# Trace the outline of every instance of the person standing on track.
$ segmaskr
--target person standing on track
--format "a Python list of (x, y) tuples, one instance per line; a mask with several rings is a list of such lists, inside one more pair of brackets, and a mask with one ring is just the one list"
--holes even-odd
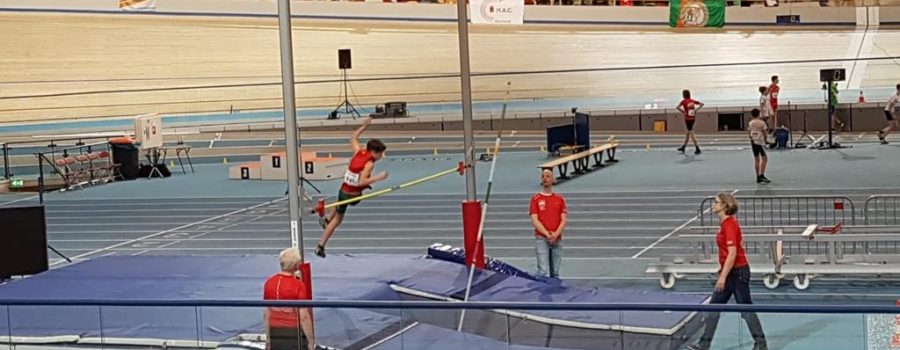
[[(267, 350), (315, 350), (314, 321), (311, 308), (271, 307), (264, 310), (264, 324), (268, 342)], [(268, 278), (264, 285), (264, 300), (311, 300), (307, 287), (303, 281), (295, 276), (301, 262), (298, 248), (289, 248), (282, 251), (279, 255), (280, 272)]]
[[(767, 134), (768, 136), (765, 118), (761, 117), (761, 113), (759, 109), (753, 109), (751, 112), (752, 119), (749, 123), (748, 128), (749, 132), (749, 136), (754, 157), (754, 166), (756, 173), (756, 183), (769, 183), (771, 181), (765, 177), (765, 173), (767, 165), (767, 155), (764, 147), (768, 145)], [(760, 87), (761, 93), (766, 87)]]
[(760, 92), (759, 105), (758, 111), (759, 110), (761, 119), (769, 125), (768, 129), (771, 130), (775, 128), (775, 124), (771, 120), (770, 116), (771, 116), (773, 110), (771, 102), (771, 98), (767, 87), (761, 85), (758, 90)]
[(830, 119), (832, 123), (832, 128), (838, 132), (842, 132), (845, 124), (841, 120), (837, 118), (836, 110), (839, 104), (838, 99), (838, 95), (839, 91), (836, 82), (831, 84), (831, 88), (828, 93), (829, 93), (829, 98), (828, 111)]
[[(740, 225), (734, 216), (738, 211), (738, 203), (733, 195), (726, 193), (718, 193), (712, 209), (720, 218), (720, 229), (716, 237), (720, 267), (717, 280), (709, 304), (726, 304), (734, 296), (737, 304), (752, 304), (749, 282), (751, 277), (748, 261), (744, 250)], [(768, 350), (767, 341), (757, 314), (753, 312), (740, 314), (746, 322), (755, 344), (752, 350)], [(719, 312), (708, 313), (704, 326), (704, 331), (699, 342), (686, 348), (692, 350), (709, 350), (717, 327)]]
[(565, 198), (553, 191), (554, 176), (552, 170), (542, 170), (541, 175), (542, 190), (531, 198), (529, 212), (532, 224), (535, 229), (535, 246), (537, 261), (537, 274), (550, 277), (558, 279), (562, 257), (562, 234), (567, 223), (567, 210)]
[(887, 126), (878, 132), (878, 137), (881, 143), (882, 144), (888, 144), (886, 138), (894, 128), (900, 127), (900, 121), (896, 118), (900, 118), (900, 84), (896, 84), (896, 92), (891, 95), (885, 108), (884, 113), (887, 120)]
[(682, 147), (678, 148), (679, 152), (684, 153), (689, 140), (694, 142), (695, 150), (694, 154), (699, 155), (701, 152), (699, 145), (693, 130), (694, 125), (696, 118), (696, 114), (704, 105), (703, 103), (692, 99), (690, 91), (686, 89), (682, 91), (683, 99), (676, 108), (679, 111), (683, 113), (685, 121), (686, 131), (684, 142)]
[[(350, 139), (350, 143), (354, 154), (348, 165), (341, 187), (338, 193), (338, 201), (343, 201), (361, 196), (363, 191), (370, 188), (372, 184), (384, 180), (388, 177), (388, 173), (384, 171), (372, 176), (375, 162), (383, 158), (387, 146), (378, 139), (372, 139), (367, 142), (364, 150), (360, 145), (358, 140), (361, 135), (372, 122), (371, 118), (366, 118), (361, 127), (356, 130)], [(324, 230), (323, 234), (315, 249), (315, 254), (320, 257), (326, 257), (325, 246), (336, 229), (341, 223), (349, 205), (357, 205), (359, 201), (349, 204), (341, 205), (335, 208), (323, 222)]]
[[(774, 131), (778, 127), (777, 122), (778, 100), (778, 96), (780, 92), (779, 79), (777, 75), (773, 75), (771, 78), (771, 83), (767, 89), (767, 96), (769, 104), (769, 110), (768, 119), (763, 119), (769, 121), (770, 131)], [(763, 114), (764, 118), (766, 115), (764, 112)]]

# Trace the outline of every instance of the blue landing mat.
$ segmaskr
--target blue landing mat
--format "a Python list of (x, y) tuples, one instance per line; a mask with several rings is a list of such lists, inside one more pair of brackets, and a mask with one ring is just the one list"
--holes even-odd
[[(261, 300), (261, 288), (266, 278), (278, 270), (277, 257), (257, 255), (229, 256), (148, 256), (108, 256), (74, 264), (0, 286), (0, 299), (18, 300), (99, 299), (135, 300), (140, 299)], [(108, 343), (211, 347), (242, 334), (262, 333), (261, 310), (240, 308), (29, 307), (0, 308), (0, 320), (9, 317), (11, 328), (0, 321), (0, 335), (10, 334), (22, 343), (46, 341), (54, 337), (67, 337), (65, 342), (97, 344), (100, 335)], [(413, 256), (364, 254), (360, 255), (336, 255), (312, 260), (314, 298), (320, 300), (399, 300), (406, 297), (394, 290), (398, 287), (448, 297), (460, 294), (466, 284), (467, 270), (463, 265)], [(445, 338), (485, 339), (484, 349), (492, 349), (493, 344), (506, 348), (505, 336), (480, 337), (429, 324), (426, 318), (416, 319), (416, 313), (382, 310), (317, 309), (315, 313), (319, 343), (342, 348), (355, 348), (364, 343), (374, 344), (413, 322), (420, 323), (403, 334)], [(581, 289), (549, 284), (485, 271), (476, 274), (472, 300), (509, 301), (540, 301), (701, 303), (703, 298), (661, 293)], [(678, 323), (684, 316), (659, 317), (651, 313), (644, 313), (644, 318), (636, 314), (625, 318), (632, 326), (666, 329)], [(606, 323), (603, 315), (572, 312), (534, 312), (540, 316), (564, 322)], [(437, 342), (425, 348), (432, 349), (459, 348), (446, 342)], [(448, 334), (437, 335), (432, 328), (439, 329)], [(453, 319), (452, 311), (441, 315)], [(380, 344), (386, 347), (392, 339)]]

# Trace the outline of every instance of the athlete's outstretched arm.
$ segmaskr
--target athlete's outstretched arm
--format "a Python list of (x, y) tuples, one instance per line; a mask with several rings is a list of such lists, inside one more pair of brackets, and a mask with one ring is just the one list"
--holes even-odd
[(361, 135), (372, 122), (371, 118), (365, 118), (362, 125), (357, 129), (351, 137), (350, 140), (351, 147), (353, 148), (354, 152), (359, 151), (361, 147), (358, 140)]

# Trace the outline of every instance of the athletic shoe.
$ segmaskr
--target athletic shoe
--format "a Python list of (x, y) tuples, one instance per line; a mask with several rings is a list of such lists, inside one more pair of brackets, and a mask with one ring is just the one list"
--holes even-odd
[(771, 180), (767, 179), (764, 175), (760, 175), (762, 176), (759, 176), (758, 182), (767, 183), (771, 183)]
[(700, 155), (702, 153), (700, 149), (698, 148), (697, 147), (694, 153), (696, 155)]
[(314, 254), (322, 258), (326, 258), (325, 247), (319, 244), (318, 243), (315, 249)]
[(681, 146), (683, 147), (679, 147), (677, 150), (682, 153), (686, 152), (685, 151), (685, 146)]
[(878, 138), (881, 144), (888, 144), (888, 142), (886, 140), (886, 136), (885, 136), (883, 131), (879, 131), (878, 134)]
[(755, 343), (753, 348), (751, 349), (754, 350), (768, 350), (768, 348), (767, 343)]

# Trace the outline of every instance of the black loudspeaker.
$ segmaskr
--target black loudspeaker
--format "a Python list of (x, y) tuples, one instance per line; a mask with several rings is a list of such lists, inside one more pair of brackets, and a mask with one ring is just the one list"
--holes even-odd
[(0, 279), (8, 278), (12, 276), (31, 275), (46, 271), (49, 267), (47, 248), (47, 240), (44, 207), (39, 205), (32, 207), (24, 207), (4, 208), (0, 209), (0, 261)]
[(842, 68), (838, 69), (824, 69), (820, 70), (820, 82), (837, 81), (844, 81), (846, 76), (845, 69)]
[(339, 63), (339, 69), (352, 69), (351, 51), (350, 49), (338, 49)]

